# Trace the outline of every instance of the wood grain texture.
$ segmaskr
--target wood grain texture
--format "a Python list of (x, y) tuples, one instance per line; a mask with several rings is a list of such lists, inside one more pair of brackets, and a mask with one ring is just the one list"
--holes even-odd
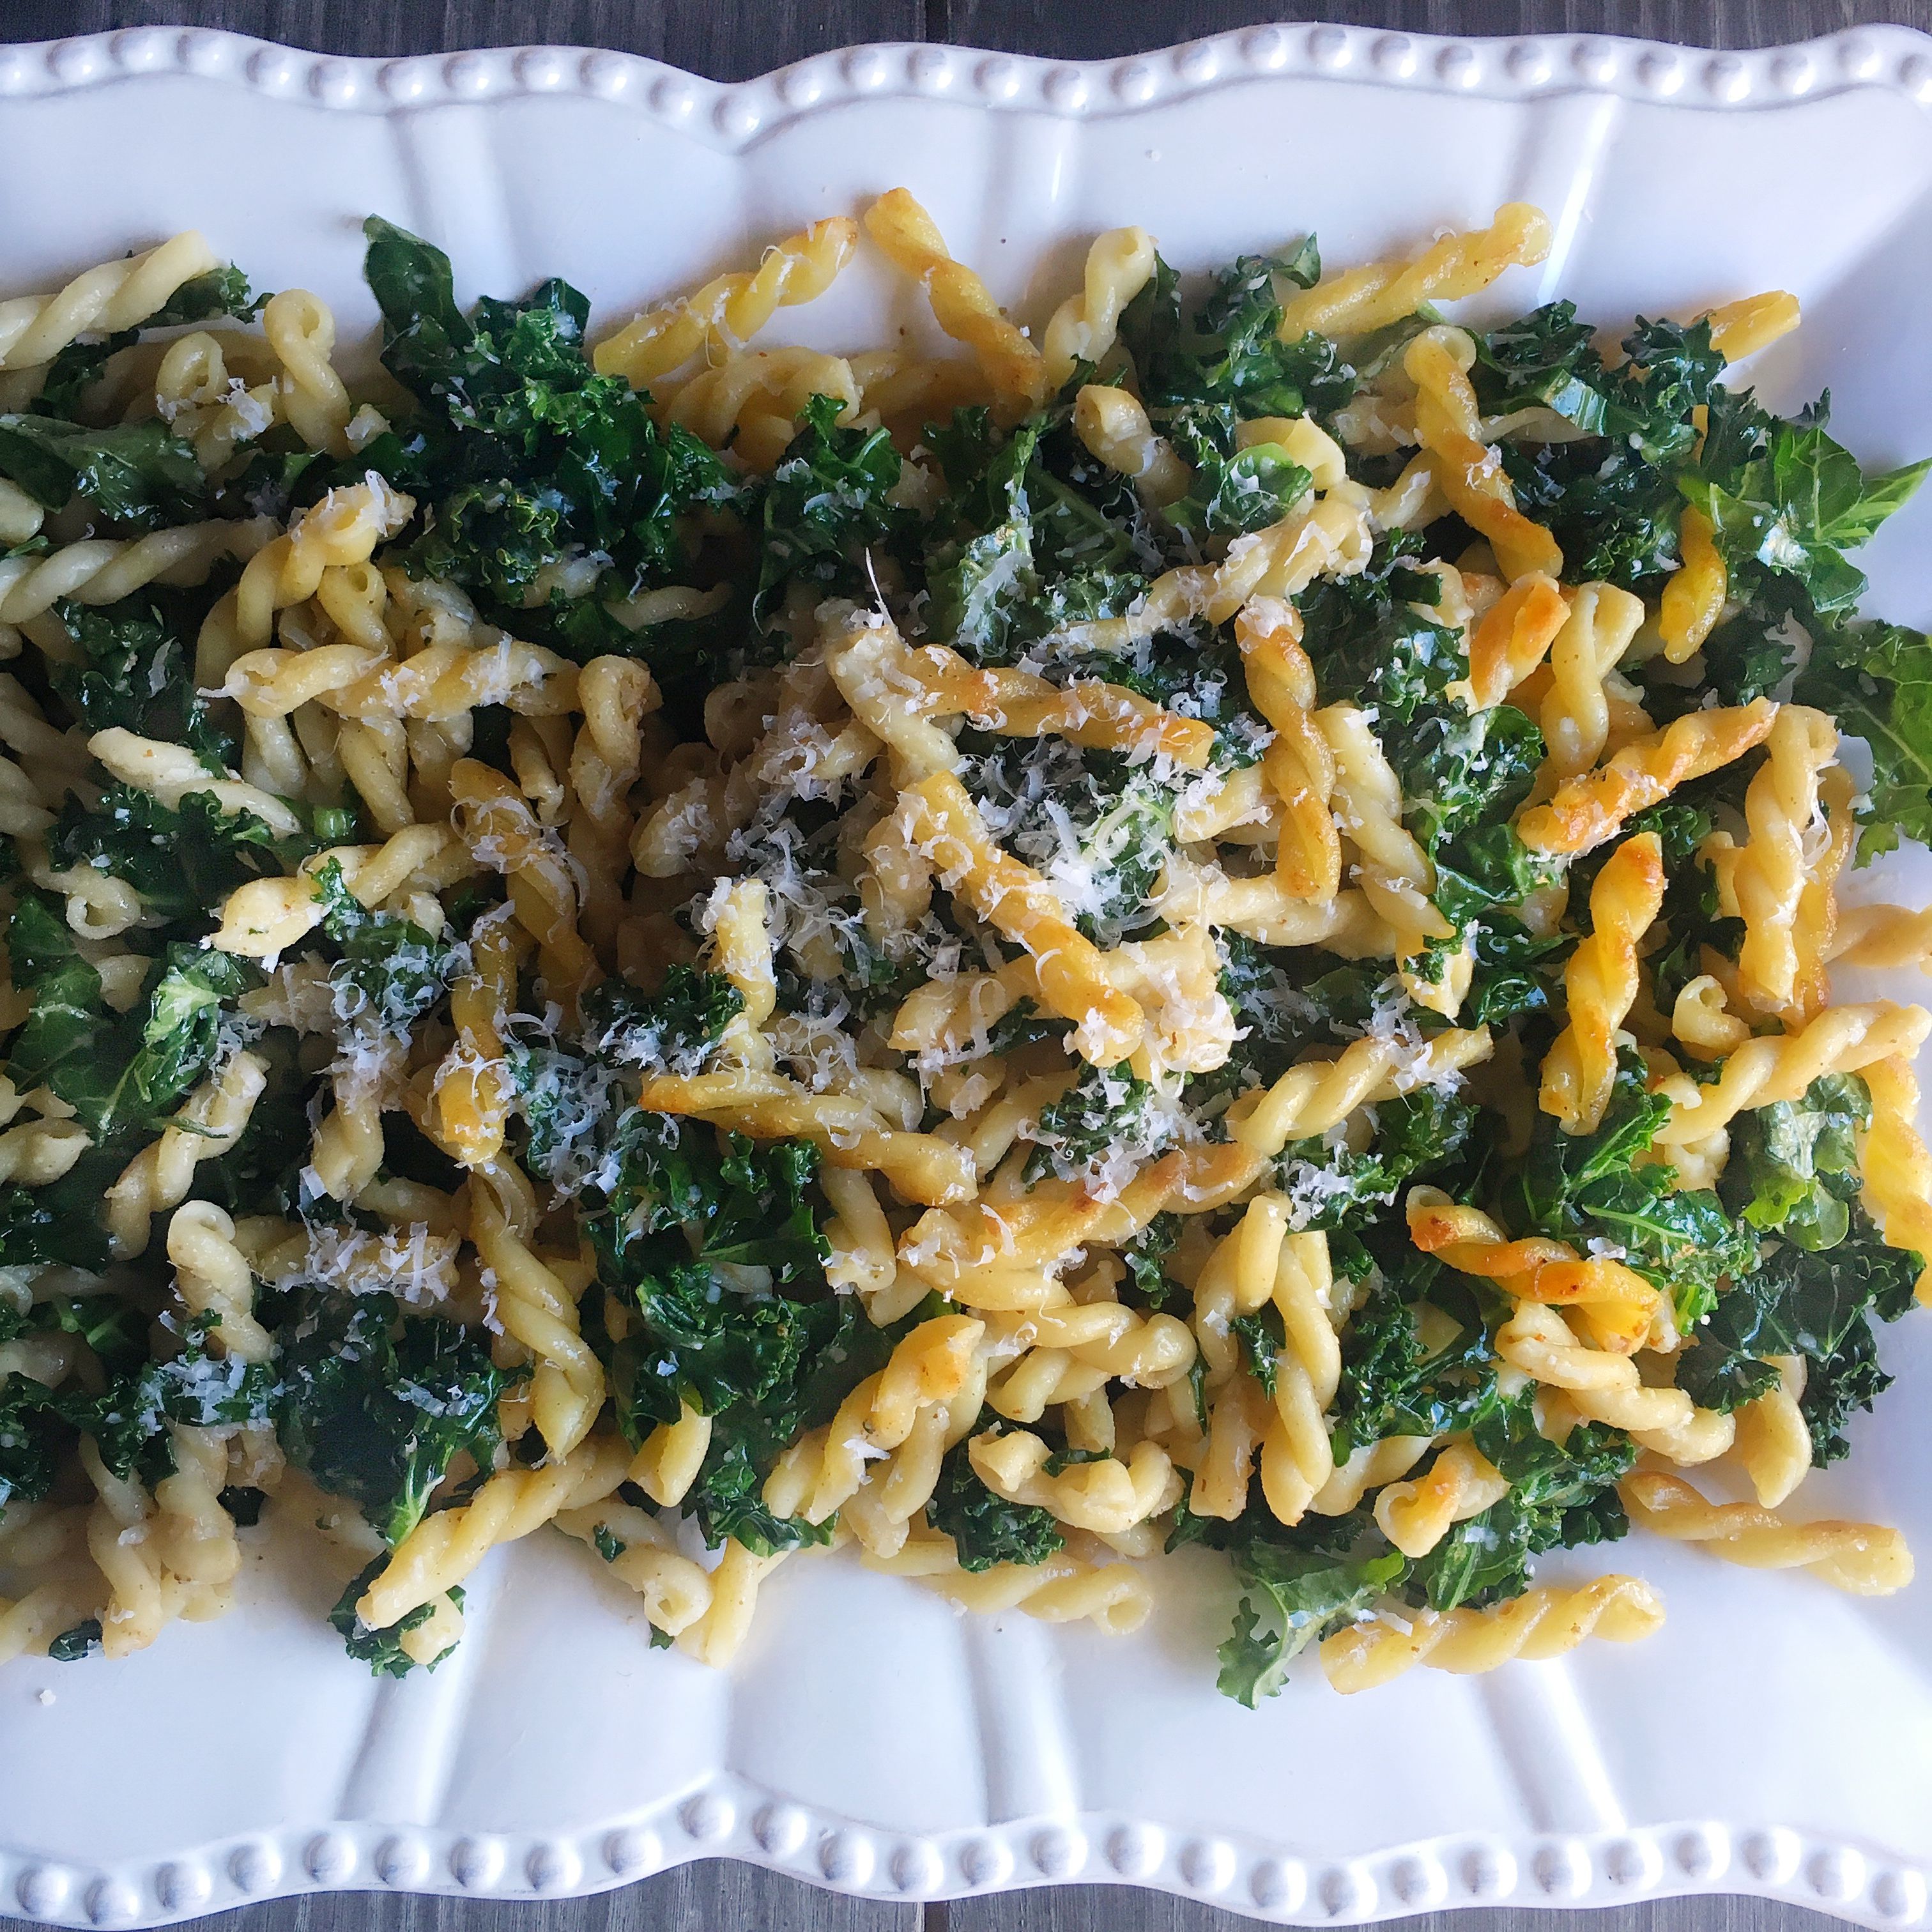
[[(1724, 48), (1760, 46), (1801, 40), (1844, 27), (1890, 20), (1932, 30), (1932, 0), (1385, 0), (1371, 4), (1310, 0), (1286, 6), (1262, 0), (1165, 0), (1138, 6), (1114, 0), (946, 0), (943, 37), (964, 44), (1070, 58), (1108, 57), (1259, 22), (1288, 18), (1382, 26), (1412, 31), (1469, 36), (1567, 32), (1612, 33)], [(1160, 31), (1148, 33), (1149, 22), (1157, 17)]]
[[(1722, 48), (1770, 44), (1882, 20), (1932, 29), (1932, 0), (1377, 0), (1267, 4), (1267, 0), (0, 0), (0, 41), (31, 40), (130, 26), (194, 22), (331, 52), (382, 56), (538, 41), (610, 46), (660, 58), (722, 80), (743, 77), (854, 41), (928, 38), (1066, 58), (1104, 58), (1258, 22), (1291, 16), (1467, 35), (1567, 32), (1620, 32)], [(356, 1893), (278, 1901), (202, 1920), (195, 1932), (1234, 1932), (1254, 1922), (1231, 1913), (1122, 1887), (1060, 1888), (926, 1907), (844, 1898), (740, 1865), (710, 1861), (589, 1900), (506, 1904)], [(1414, 1932), (1832, 1932), (1825, 1916), (1762, 1900), (1718, 1898), (1651, 1903), (1600, 1913), (1545, 1913), (1522, 1908), (1421, 1916), (1403, 1922)], [(25, 1922), (0, 1917), (0, 1932), (33, 1932)]]

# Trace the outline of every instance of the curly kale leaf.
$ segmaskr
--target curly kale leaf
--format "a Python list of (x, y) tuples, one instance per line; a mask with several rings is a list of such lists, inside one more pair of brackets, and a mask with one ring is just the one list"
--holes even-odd
[[(1340, 1462), (1356, 1448), (1394, 1435), (1441, 1436), (1468, 1428), (1497, 1400), (1496, 1369), (1484, 1306), (1472, 1287), (1408, 1245), (1406, 1227), (1396, 1221), (1372, 1231), (1368, 1245), (1378, 1268), (1342, 1338), (1343, 1370), (1332, 1432), (1334, 1454)], [(1418, 1309), (1425, 1301), (1442, 1320), (1430, 1322), (1426, 1342)]]
[(1855, 1074), (1821, 1076), (1798, 1101), (1780, 1102), (1744, 1113), (1733, 1130), (1731, 1155), (1721, 1181), (1726, 1204), (1751, 1227), (1810, 1251), (1832, 1248), (1844, 1240), (1850, 1228), (1850, 1207), (1860, 1192), (1857, 1135), (1870, 1124), (1870, 1100), (1864, 1082)]
[(1407, 1561), (1352, 1517), (1332, 1522), (1311, 1518), (1318, 1528), (1297, 1532), (1272, 1524), (1256, 1534), (1244, 1523), (1220, 1541), (1228, 1550), (1241, 1592), (1230, 1635), (1219, 1648), (1218, 1689), (1250, 1709), (1283, 1688), (1289, 1664), (1307, 1646), (1364, 1614), (1400, 1584), (1408, 1568)]
[(1854, 1410), (1868, 1409), (1892, 1378), (1877, 1366), (1871, 1321), (1894, 1321), (1914, 1305), (1913, 1288), (1923, 1262), (1913, 1253), (1886, 1246), (1862, 1210), (1853, 1206), (1845, 1239), (1825, 1252), (1781, 1243), (1755, 1274), (1739, 1280), (1718, 1297), (1708, 1321), (1696, 1333), (1680, 1360), (1678, 1382), (1702, 1406), (1728, 1411), (1777, 1387), (1779, 1372), (1768, 1357), (1796, 1354), (1805, 1357), (1808, 1375), (1801, 1404), (1813, 1438), (1814, 1460), (1823, 1465), (1846, 1454), (1844, 1426)]
[[(414, 568), (449, 577), (488, 601), (504, 623), (580, 658), (616, 650), (644, 656), (680, 704), (710, 680), (716, 656), (708, 633), (668, 626), (636, 633), (605, 610), (605, 602), (669, 580), (692, 580), (686, 513), (742, 505), (746, 490), (701, 440), (677, 426), (662, 429), (622, 377), (598, 376), (583, 351), (587, 299), (562, 280), (546, 281), (520, 302), (484, 298), (466, 316), (456, 302), (450, 262), (440, 249), (376, 217), (364, 224), (366, 277), (383, 313), (383, 362), (417, 400), (417, 412), (357, 454), (357, 472), (374, 466), (421, 504), (421, 528), (408, 554)], [(544, 566), (573, 556), (609, 560), (589, 591), (526, 604)], [(304, 491), (328, 487), (331, 475), (303, 478)]]
[(1796, 577), (1820, 612), (1829, 613), (1852, 609), (1866, 587), (1866, 580), (1844, 554), (1868, 541), (1886, 519), (1910, 499), (1932, 466), (1932, 459), (1868, 478), (1855, 458), (1825, 431), (1823, 402), (1811, 419), (1793, 422), (1756, 416), (1732, 448), (1723, 448), (1708, 441), (1697, 470), (1679, 479), (1680, 491), (1711, 520), (1719, 550), (1732, 568), (1756, 566)]
[(857, 594), (866, 584), (866, 553), (872, 546), (888, 542), (902, 529), (907, 519), (889, 498), (901, 476), (902, 461), (886, 430), (846, 429), (838, 425), (842, 406), (836, 398), (814, 395), (804, 406), (797, 432), (774, 471), (764, 498), (760, 567), (752, 610), (759, 621), (771, 611), (784, 585), (795, 579)]
[(1355, 374), (1327, 337), (1310, 334), (1284, 340), (1281, 334), (1282, 306), (1276, 292), (1276, 279), (1305, 287), (1319, 275), (1319, 259), (1312, 237), (1288, 258), (1244, 256), (1216, 274), (1207, 298), (1191, 318), (1184, 316), (1177, 272), (1157, 258), (1154, 276), (1122, 311), (1120, 338), (1132, 357), (1145, 398), (1156, 409), (1190, 404), (1225, 404), (1244, 418), (1329, 413), (1347, 403), (1356, 388)]
[(1124, 1062), (1106, 1069), (1083, 1064), (1078, 1077), (1066, 1092), (1042, 1108), (1030, 1135), (1036, 1143), (1023, 1176), (1029, 1184), (1052, 1172), (1076, 1173), (1120, 1155), (1139, 1161), (1151, 1160), (1172, 1144), (1178, 1131), (1179, 1120), (1172, 1108), (1162, 1107), (1160, 1093), (1154, 1083), (1138, 1078)]
[(1187, 462), (1192, 473), (1187, 492), (1163, 512), (1171, 526), (1202, 536), (1234, 537), (1256, 531), (1282, 520), (1311, 488), (1312, 476), (1281, 445), (1263, 442), (1240, 447), (1237, 436), (1238, 418), (1232, 406), (1189, 405), (1174, 412), (1166, 428), (1168, 440)]
[(1622, 1432), (1593, 1424), (1574, 1427), (1562, 1445), (1546, 1439), (1538, 1429), (1528, 1392), (1501, 1402), (1475, 1420), (1471, 1432), (1474, 1446), (1510, 1484), (1509, 1493), (1479, 1514), (1457, 1524), (1415, 1567), (1408, 1582), (1417, 1598), (1438, 1611), (1494, 1604), (1522, 1594), (1532, 1580), (1531, 1558), (1544, 1550), (1616, 1540), (1629, 1527), (1615, 1484), (1634, 1464), (1637, 1447)]
[(1829, 711), (1846, 734), (1862, 738), (1870, 748), (1874, 774), (1861, 811), (1860, 863), (1895, 848), (1905, 838), (1932, 843), (1932, 637), (1902, 626), (1872, 622), (1820, 622), (1812, 626), (1813, 647), (1809, 662), (1793, 686), (1794, 699)]
[(808, 1142), (757, 1142), (690, 1127), (658, 1115), (634, 1114), (620, 1140), (617, 1174), (590, 1227), (604, 1286), (636, 1311), (621, 1336), (596, 1337), (605, 1358), (620, 1426), (638, 1442), (657, 1421), (676, 1420), (686, 1402), (713, 1418), (710, 1450), (686, 1504), (709, 1542), (730, 1535), (766, 1552), (827, 1539), (830, 1527), (775, 1516), (762, 1502), (762, 1484), (771, 1459), (804, 1430), (828, 1420), (851, 1388), (884, 1362), (899, 1331), (874, 1328), (854, 1297), (830, 1293), (823, 1274), (828, 1249), (807, 1197), (818, 1156)]
[(72, 798), (64, 805), (48, 838), (50, 854), (58, 868), (88, 866), (128, 884), (140, 895), (146, 916), (160, 925), (205, 920), (208, 912), (247, 880), (282, 869), (274, 836), (264, 821), (250, 813), (222, 812), (212, 793), (190, 792), (171, 808), (146, 793), (116, 784), (104, 788), (98, 806), (89, 808)]
[(336, 1012), (346, 1022), (394, 1037), (406, 1039), (412, 1024), (441, 997), (460, 967), (457, 950), (403, 916), (364, 908), (345, 884), (339, 862), (330, 858), (319, 868), (314, 880), (323, 931), (340, 952), (330, 976)]
[(158, 420), (92, 428), (36, 413), (0, 416), (0, 472), (48, 510), (58, 510), (77, 496), (98, 514), (131, 530), (152, 530), (199, 520), (206, 514), (209, 486), (192, 446)]
[(410, 1534), (458, 1456), (466, 1454), (488, 1471), (500, 1441), (496, 1409), (506, 1377), (490, 1360), (486, 1338), (434, 1318), (403, 1318), (388, 1296), (324, 1299), (292, 1326), (282, 1354), (274, 1419), (285, 1453), (325, 1491), (351, 1500), (392, 1546)]
[(188, 743), (212, 772), (224, 770), (235, 748), (196, 689), (189, 643), (202, 617), (184, 598), (152, 590), (116, 604), (97, 608), (63, 599), (55, 608), (80, 652), (79, 660), (50, 664), (49, 679), (80, 723), (89, 734), (118, 727), (142, 736)]
[(1375, 1137), (1368, 1150), (1358, 1154), (1318, 1137), (1289, 1143), (1276, 1158), (1276, 1170), (1294, 1226), (1331, 1231), (1352, 1223), (1364, 1206), (1388, 1204), (1410, 1180), (1439, 1174), (1463, 1159), (1480, 1112), (1476, 1105), (1435, 1088), (1423, 1088), (1377, 1106)]
[(1582, 1248), (1602, 1243), (1673, 1298), (1679, 1331), (1688, 1334), (1708, 1312), (1725, 1282), (1748, 1275), (1757, 1264), (1757, 1240), (1753, 1231), (1734, 1222), (1710, 1190), (1676, 1190), (1675, 1171), (1664, 1164), (1637, 1164), (1670, 1110), (1668, 1098), (1648, 1092), (1642, 1063), (1634, 1051), (1621, 1056), (1610, 1102), (1600, 1125), (1590, 1135), (1568, 1136), (1547, 1116), (1540, 1117), (1530, 1151), (1503, 1188), (1502, 1216), (1513, 1229), (1550, 1234)]
[(172, 1114), (218, 1058), (223, 1012), (240, 994), (260, 983), (260, 971), (235, 957), (186, 945), (170, 946), (145, 995), (124, 1014), (116, 1015), (105, 1006), (98, 973), (78, 952), (63, 918), (40, 896), (28, 895), (17, 902), (8, 926), (8, 948), (14, 985), (32, 994), (34, 1010), (13, 1042), (8, 1063), (17, 1084), (45, 1084), (71, 1107), (97, 1144), (130, 1132), (153, 1130)]
[(1010, 1503), (988, 1489), (972, 1467), (963, 1441), (946, 1453), (927, 1510), (932, 1526), (953, 1538), (961, 1568), (976, 1574), (1002, 1562), (1037, 1565), (1064, 1547), (1065, 1539), (1052, 1514), (1041, 1508)]

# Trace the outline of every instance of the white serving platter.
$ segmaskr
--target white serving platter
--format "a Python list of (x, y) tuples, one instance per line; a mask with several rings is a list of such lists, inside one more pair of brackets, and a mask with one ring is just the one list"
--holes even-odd
[[(738, 1856), (855, 1892), (916, 1899), (1082, 1877), (1156, 1885), (1289, 1924), (1352, 1921), (1460, 1903), (1612, 1904), (1675, 1891), (1750, 1892), (1807, 1903), (1877, 1926), (1923, 1919), (1932, 1864), (1932, 1586), (1870, 1602), (1634, 1538), (1598, 1557), (1654, 1578), (1671, 1609), (1659, 1637), (1468, 1681), (1421, 1672), (1366, 1699), (1336, 1697), (1310, 1665), (1280, 1700), (1252, 1714), (1216, 1696), (1213, 1657), (1233, 1595), (1219, 1564), (1195, 1552), (1157, 1567), (1158, 1612), (1134, 1638), (958, 1616), (934, 1597), (838, 1557), (796, 1560), (776, 1573), (744, 1658), (728, 1676), (647, 1646), (642, 1617), (575, 1546), (543, 1537), (497, 1554), (478, 1577), (462, 1651), (433, 1678), (374, 1684), (322, 1622), (338, 1581), (309, 1542), (285, 1529), (253, 1550), (240, 1610), (115, 1667), (18, 1662), (0, 1674), (0, 1909), (68, 1924), (154, 1924), (282, 1892), (360, 1886), (511, 1897), (593, 1891), (697, 1856)], [(1603, 38), (1484, 42), (1282, 26), (1108, 64), (1063, 65), (939, 47), (866, 47), (728, 88), (621, 55), (538, 49), (376, 62), (320, 57), (209, 31), (156, 28), (0, 52), (0, 144), (10, 157), (0, 294), (47, 287), (83, 264), (196, 225), (265, 287), (310, 286), (364, 329), (358, 221), (380, 211), (448, 248), (466, 299), (560, 272), (589, 290), (607, 322), (891, 184), (911, 186), (1002, 299), (1036, 322), (1095, 230), (1138, 220), (1188, 269), (1316, 230), (1341, 262), (1533, 199), (1556, 224), (1551, 259), (1496, 290), (1489, 313), (1565, 294), (1603, 321), (1696, 307), (1768, 285), (1799, 292), (1808, 326), (1763, 358), (1756, 380), (1780, 404), (1832, 387), (1836, 430), (1874, 467), (1932, 450), (1932, 40), (1885, 28), (1761, 53), (1719, 56)], [(1904, 1386), (1854, 1428), (1856, 1459), (1807, 1486), (1810, 1509), (1896, 1521), (1932, 1551), (1932, 1317), (1884, 1337)], [(850, 347), (921, 322), (917, 302), (862, 261), (824, 303), (782, 317), (797, 340)], [(1888, 526), (1869, 557), (1876, 607), (1910, 622), (1932, 620), (1932, 493)], [(1928, 896), (1924, 854), (1859, 890)]]

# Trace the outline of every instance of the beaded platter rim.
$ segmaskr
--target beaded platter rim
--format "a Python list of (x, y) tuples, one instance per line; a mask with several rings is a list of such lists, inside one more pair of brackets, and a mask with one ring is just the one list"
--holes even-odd
[(268, 96), (372, 113), (523, 95), (579, 95), (618, 102), (727, 150), (742, 146), (798, 118), (854, 100), (891, 97), (945, 99), (1078, 118), (1132, 112), (1236, 82), (1268, 78), (1335, 79), (1457, 95), (1518, 100), (1581, 91), (1703, 110), (1768, 107), (1860, 87), (1882, 87), (1932, 106), (1932, 36), (1894, 24), (1850, 28), (1804, 42), (1743, 52), (1715, 52), (1633, 38), (1586, 34), (1466, 38), (1335, 25), (1265, 24), (1111, 61), (1069, 62), (926, 44), (878, 43), (828, 52), (742, 82), (718, 83), (639, 55), (561, 46), (506, 47), (394, 58), (342, 56), (306, 51), (218, 28), (149, 26), (0, 49), (0, 98), (51, 94), (169, 72), (232, 82)]
[[(0, 1841), (0, 1906), (53, 1924), (151, 1926), (299, 1892), (365, 1889), (497, 1898), (587, 1896), (700, 1858), (732, 1857), (842, 1892), (906, 1903), (1077, 1880), (1146, 1886), (1286, 1924), (1343, 1924), (1465, 1905), (1595, 1906), (1682, 1894), (1748, 1894), (1816, 1908), (1875, 1928), (1923, 1923), (1932, 1904), (1927, 1866), (1866, 1842), (1790, 1827), (1690, 1820), (1589, 1834), (1474, 1834), (1432, 1838), (1339, 1859), (1246, 1837), (1184, 1832), (1119, 1814), (1033, 1816), (930, 1834), (880, 1828), (723, 1772), (639, 1813), (572, 1834), (473, 1833), (354, 1820), (256, 1833), (102, 1866), (47, 1858)], [(644, 57), (598, 50), (524, 46), (388, 58), (313, 53), (213, 28), (150, 26), (0, 49), (0, 100), (45, 97), (170, 74), (220, 81), (310, 106), (378, 114), (523, 97), (576, 95), (620, 104), (718, 150), (738, 152), (793, 122), (861, 100), (923, 98), (1079, 119), (1139, 111), (1244, 81), (1334, 80), (1495, 100), (1592, 93), (1707, 112), (1768, 108), (1858, 88), (1882, 88), (1932, 109), (1932, 37), (1900, 26), (1856, 28), (1795, 45), (1721, 52), (1592, 34), (1471, 40), (1332, 25), (1264, 25), (1112, 61), (1066, 62), (934, 45), (882, 43), (826, 53), (743, 82), (717, 83)]]

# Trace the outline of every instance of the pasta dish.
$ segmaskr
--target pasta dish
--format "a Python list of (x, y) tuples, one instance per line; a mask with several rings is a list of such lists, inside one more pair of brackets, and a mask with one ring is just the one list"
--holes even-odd
[[(379, 218), (364, 224), (381, 369), (351, 388), (327, 305), (300, 289), (261, 298), (194, 232), (0, 304), (0, 795), (7, 970), (0, 1005), (0, 1656), (121, 1657), (225, 1607), (264, 1513), (316, 1524), (339, 1551), (346, 1650), (378, 1673), (435, 1666), (460, 1640), (465, 1583), (497, 1545), (555, 1529), (643, 1609), (653, 1641), (725, 1663), (775, 1566), (833, 1544), (972, 1609), (1132, 1630), (1161, 1553), (1196, 1542), (1225, 1553), (1234, 1579), (1220, 1688), (1252, 1706), (1310, 1648), (1339, 1690), (1651, 1634), (1664, 1606), (1636, 1573), (1541, 1558), (1640, 1532), (1863, 1594), (1910, 1580), (1898, 1532), (1788, 1507), (1886, 1385), (1874, 1334), (1932, 1289), (1932, 1163), (1918, 1130), (1921, 1006), (1833, 997), (1832, 969), (1932, 962), (1932, 912), (1838, 898), (1853, 867), (1932, 830), (1932, 642), (1860, 614), (1856, 550), (1911, 494), (1926, 466), (1868, 474), (1814, 408), (1775, 416), (1732, 372), (1798, 321), (1777, 292), (1603, 334), (1563, 301), (1486, 328), (1450, 311), (1550, 245), (1532, 206), (1366, 267), (1325, 268), (1313, 238), (1185, 285), (1138, 227), (1102, 234), (1043, 329), (1018, 327), (902, 188), (602, 334), (567, 282), (464, 308), (441, 251)], [(763, 346), (866, 248), (921, 296), (947, 352)]]

